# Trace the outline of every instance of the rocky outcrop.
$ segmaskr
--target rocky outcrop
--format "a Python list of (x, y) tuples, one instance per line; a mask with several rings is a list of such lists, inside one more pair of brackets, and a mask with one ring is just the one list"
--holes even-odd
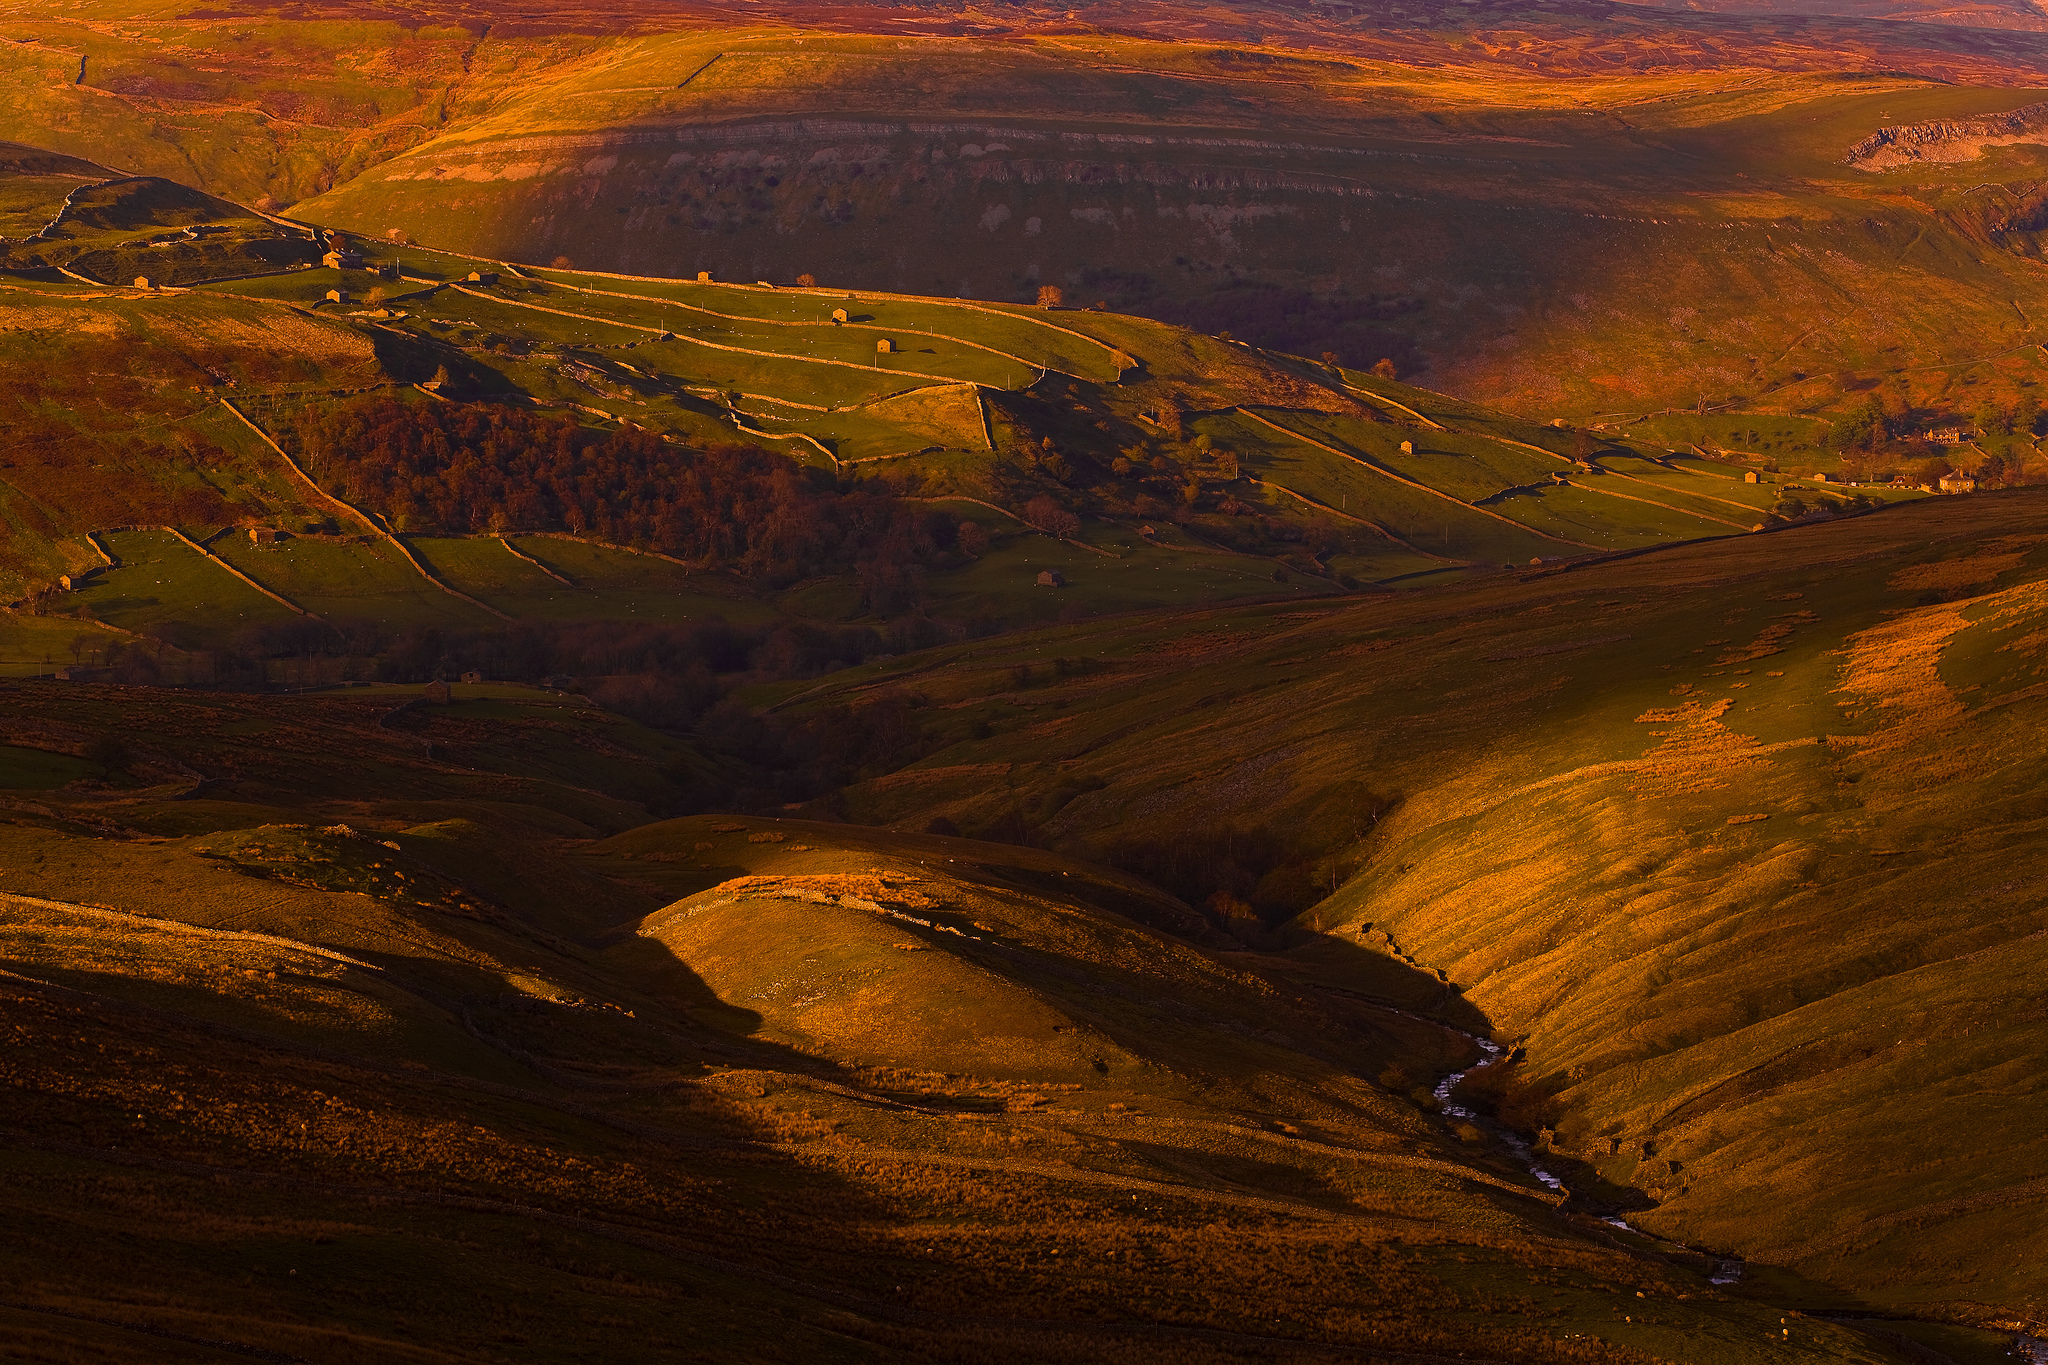
[(2048, 103), (2037, 103), (2004, 113), (1975, 119), (1933, 121), (1882, 128), (1850, 149), (1846, 164), (1863, 171), (1882, 172), (1917, 163), (1956, 163), (1974, 159), (1985, 147), (2029, 143), (2048, 143)]

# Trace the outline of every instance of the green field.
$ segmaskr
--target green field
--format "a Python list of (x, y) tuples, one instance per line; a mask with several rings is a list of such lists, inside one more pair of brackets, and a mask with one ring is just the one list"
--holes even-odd
[[(188, 326), (220, 338), (204, 384), (161, 388), (160, 446), (125, 455), (123, 516), (205, 528), (263, 523), (296, 533), (273, 548), (224, 537), (223, 558), (308, 614), (409, 628), (484, 629), (498, 618), (692, 620), (709, 613), (842, 619), (860, 610), (849, 580), (793, 586), (788, 597), (732, 582), (711, 590), (640, 556), (587, 572), (565, 562), (566, 583), (460, 536), (479, 527), (410, 525), (453, 588), (490, 605), (487, 611), (438, 589), (386, 545), (351, 540), (358, 527), (287, 468), (263, 434), (291, 445), (301, 418), (364, 393), (430, 402), (408, 385), (439, 375), (443, 396), (552, 407), (590, 428), (628, 422), (696, 447), (752, 441), (851, 485), (1010, 510), (1047, 499), (1127, 546), (1104, 564), (1046, 542), (926, 573), (921, 599), (958, 619), (1026, 621), (1274, 591), (1331, 591), (1346, 583), (1408, 584), (1419, 574), (1746, 532), (1778, 501), (1779, 486), (1726, 484), (1723, 465), (1647, 460), (1601, 438), (1536, 424), (1466, 401), (1109, 312), (1013, 309), (957, 301), (619, 278), (555, 269), (463, 283), (477, 261), (389, 243), (367, 243), (371, 266), (395, 261), (427, 284), (383, 281), (375, 272), (293, 271), (142, 301), (20, 284), (0, 301), (24, 318), (56, 306), (114, 325), (85, 328), (34, 410), (53, 431), (90, 422), (64, 386), (131, 333), (162, 347), (166, 374), (173, 330)], [(238, 585), (212, 611), (195, 596), (202, 560), (161, 585), (123, 570), (71, 601), (128, 630), (171, 618), (212, 630), (274, 615)], [(88, 566), (76, 540), (32, 529), (48, 505), (71, 537), (109, 524), (76, 466), (50, 459), (35, 513), (15, 518), (10, 551), (23, 590)], [(266, 327), (296, 346), (283, 367), (240, 352)], [(1027, 591), (1029, 561), (1067, 571), (1069, 587), (1049, 596)], [(25, 329), (11, 362), (33, 374)], [(1153, 524), (1159, 552), (1128, 532)], [(92, 438), (110, 444), (133, 430), (116, 425)], [(231, 396), (263, 435), (213, 395)], [(338, 284), (357, 302), (322, 300)], [(824, 314), (850, 302), (844, 326)], [(1734, 496), (1704, 492), (1716, 477)], [(60, 450), (55, 434), (30, 448)]]
[[(101, 538), (119, 565), (94, 576), (77, 596), (100, 621), (135, 631), (152, 622), (178, 620), (229, 630), (252, 624), (291, 619), (293, 611), (225, 570), (220, 564), (165, 531), (105, 532)], [(267, 588), (278, 589), (256, 570), (270, 570), (268, 562), (241, 566)], [(237, 563), (225, 537), (214, 545), (214, 554), (227, 563)]]

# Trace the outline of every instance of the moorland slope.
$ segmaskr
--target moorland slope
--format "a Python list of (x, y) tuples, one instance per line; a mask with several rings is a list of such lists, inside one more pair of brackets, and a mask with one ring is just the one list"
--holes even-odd
[[(899, 684), (880, 665), (794, 703), (828, 705), (866, 689), (911, 688), (933, 714), (979, 718), (991, 735), (943, 747), (909, 770), (850, 788), (831, 807), (861, 821), (998, 830), (1149, 873), (1310, 983), (1426, 1009), (1451, 999), (1480, 1012), (1515, 1055), (1472, 1094), (1539, 1145), (1578, 1198), (1667, 1236), (1776, 1267), (1786, 1291), (1809, 1308), (1877, 1307), (1987, 1323), (2039, 1321), (2044, 1289), (2032, 1259), (2007, 1254), (2031, 1235), (2042, 1187), (2038, 859), (2042, 495), (2023, 492), (1897, 507), (1871, 518), (1552, 570), (1366, 604), (1251, 608), (1069, 628), (924, 660)], [(1087, 672), (1044, 668), (1053, 655), (1093, 661)]]
[[(674, 742), (570, 698), (482, 687), (388, 725), (394, 693), (259, 697), (11, 682), (5, 686), (0, 882), (7, 1216), (5, 1332), (43, 1358), (578, 1359), (628, 1340), (639, 1359), (1491, 1360), (1896, 1362), (1881, 1340), (1711, 1283), (1711, 1263), (1577, 1216), (1477, 1131), (1447, 1132), (1430, 1114), (1426, 1081), (1476, 1054), (1468, 1036), (1423, 1016), (1308, 991), (1161, 928), (1206, 934), (1184, 905), (1134, 878), (1036, 849), (809, 822), (709, 816), (649, 824), (643, 805)], [(129, 753), (112, 768), (82, 757), (116, 716)]]
[(782, 7), (774, 24), (692, 9), (556, 7), (518, 20), (451, 7), (431, 25), (397, 25), (377, 11), (285, 19), (256, 11), (170, 17), (100, 0), (56, 15), (18, 15), (11, 42), (27, 73), (0, 105), (0, 135), (354, 228), (527, 262), (790, 283), (804, 273), (842, 287), (1026, 301), (1045, 283), (1115, 307), (1362, 366), (1384, 357), (1426, 384), (1535, 415), (1625, 416), (1701, 405), (1743, 412), (1836, 412), (1888, 371), (1913, 369), (1912, 402), (1969, 415), (1986, 385), (2007, 402), (2031, 384), (2040, 149), (2020, 143), (1959, 164), (1873, 171), (1849, 165), (1850, 149), (1887, 126), (1995, 115), (2032, 102), (2048, 40), (2003, 10), (1876, 18), (1721, 14), (1606, 3), (1209, 8), (1103, 4), (1041, 12)]

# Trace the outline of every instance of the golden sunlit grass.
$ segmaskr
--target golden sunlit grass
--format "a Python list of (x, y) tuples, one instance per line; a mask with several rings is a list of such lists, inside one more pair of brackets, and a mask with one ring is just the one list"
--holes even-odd
[[(1712, 1291), (1688, 1263), (1633, 1259), (1583, 1231), (1504, 1154), (1444, 1133), (1388, 1071), (1427, 1077), (1469, 1059), (1469, 1044), (1435, 1024), (1314, 991), (1146, 926), (1188, 913), (1143, 881), (1042, 850), (825, 823), (711, 816), (641, 824), (595, 844), (535, 776), (530, 805), (463, 798), (482, 773), (546, 773), (567, 719), (644, 749), (660, 737), (546, 700), (478, 702), (434, 727), (466, 756), (461, 776), (407, 763), (376, 699), (179, 697), (49, 684), (13, 686), (9, 710), (56, 736), (123, 700), (130, 743), (155, 759), (235, 774), (195, 802), (91, 782), (15, 800), (0, 834), (0, 942), (9, 1216), (35, 1232), (10, 1244), (8, 1312), (54, 1360), (85, 1349), (142, 1359), (158, 1340), (223, 1342), (315, 1360), (430, 1358), (464, 1340), (540, 1360), (630, 1338), (644, 1358), (829, 1359), (846, 1350), (1097, 1360), (1472, 1351), (1542, 1361), (1739, 1360), (1774, 1312)], [(1784, 1358), (1876, 1362), (1854, 1334), (1820, 1327)], [(584, 819), (625, 809), (600, 767), (582, 775)], [(112, 1227), (123, 1227), (121, 1276), (107, 1274)]]
[[(1309, 979), (1433, 1009), (1459, 999), (1527, 1050), (1482, 1096), (1532, 1137), (1543, 1129), (1569, 1186), (1668, 1237), (1797, 1269), (1814, 1304), (1838, 1295), (1971, 1321), (2038, 1315), (2043, 1285), (2024, 1262), (1963, 1252), (2027, 1236), (2042, 1170), (2029, 1126), (2042, 1022), (2025, 1000), (2043, 921), (2033, 902), (2035, 815), (2041, 554), (2031, 531), (2040, 498), (2015, 494), (1896, 510), (1859, 522), (1302, 616), (1271, 608), (1188, 618), (1184, 639), (1206, 641), (1210, 667), (1191, 675), (1168, 640), (1076, 627), (974, 660), (984, 670), (1041, 648), (1094, 657), (1116, 669), (1116, 688), (1033, 697), (1075, 720), (1064, 755), (1004, 734), (932, 755), (933, 773), (1008, 760), (1000, 783), (874, 783), (851, 794), (860, 815), (912, 827), (936, 810), (968, 829), (1009, 806), (1032, 810), (1066, 756), (1101, 781), (1045, 824), (1040, 837), (1072, 853), (1228, 817), (1241, 825), (1303, 809), (1319, 787), (1358, 772), (1400, 798), (1356, 846), (1322, 850), (1361, 869), (1300, 922), (1317, 933), (1288, 950)], [(1407, 961), (1444, 972), (1450, 989), (1434, 995), (1388, 981)], [(945, 671), (918, 684), (944, 694)]]

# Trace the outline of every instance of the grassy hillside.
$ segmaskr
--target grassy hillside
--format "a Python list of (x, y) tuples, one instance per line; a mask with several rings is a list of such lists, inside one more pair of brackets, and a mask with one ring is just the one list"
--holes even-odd
[[(1533, 424), (1388, 379), (1116, 314), (896, 295), (530, 270), (388, 242), (364, 241), (362, 269), (286, 268), (246, 277), (243, 239), (227, 231), (184, 242), (187, 287), (103, 290), (25, 270), (0, 292), (0, 362), (21, 379), (4, 562), (24, 602), (64, 573), (85, 584), (35, 609), (88, 615), (129, 632), (180, 626), (220, 635), (282, 611), (322, 621), (367, 620), (389, 629), (477, 631), (515, 620), (899, 616), (1013, 623), (1228, 598), (1314, 595), (1542, 558), (1745, 532), (1774, 514), (1782, 483), (1743, 484), (1732, 465), (1676, 458), (1668, 447)], [(593, 441), (648, 432), (695, 449), (744, 443), (792, 460), (827, 497), (868, 488), (930, 506), (946, 527), (975, 522), (969, 543), (945, 536), (904, 586), (883, 591), (840, 566), (741, 582), (680, 532), (606, 531), (626, 494), (565, 516), (393, 500), (416, 479), (355, 493), (356, 446), (309, 447), (307, 433), (378, 402), (412, 403), (424, 420), (450, 402), (568, 417)], [(143, 242), (185, 214), (160, 181), (129, 182), (108, 230)], [(466, 536), (576, 531), (597, 545), (532, 554), (465, 542)], [(1808, 498), (1824, 512), (1893, 493)], [(297, 538), (257, 547), (239, 531), (263, 526)], [(601, 563), (554, 566), (548, 555), (595, 555)], [(1066, 586), (1041, 590), (1043, 570), (1058, 570)], [(136, 564), (178, 564), (170, 580)], [(253, 590), (265, 606), (228, 606)]]
[(842, 288), (1029, 301), (1038, 287), (1312, 356), (1327, 350), (1535, 416), (1626, 418), (1701, 407), (1755, 418), (1841, 414), (1885, 375), (1902, 374), (1901, 402), (1931, 422), (1970, 416), (1982, 399), (2038, 401), (2031, 260), (2039, 254), (2038, 148), (2021, 141), (1880, 170), (1850, 167), (1849, 150), (1884, 127), (1963, 120), (2028, 104), (2048, 40), (1990, 7), (1877, 18), (1684, 13), (1639, 6), (1403, 5), (1235, 13), (1124, 3), (1026, 21), (969, 11), (924, 11), (909, 29), (894, 10), (783, 8), (775, 24), (739, 23), (725, 11), (556, 7), (521, 20), (458, 9), (423, 27), (344, 9), (309, 18), (159, 16), (122, 0), (99, 0), (57, 16), (25, 16), (12, 41), (29, 74), (0, 101), (0, 135), (381, 235), (395, 228), (432, 245), (545, 264), (791, 283), (805, 273)]
[[(1419, 1082), (1470, 1058), (1469, 1040), (1425, 1018), (1309, 991), (1173, 934), (1201, 926), (1174, 898), (1130, 877), (1033, 849), (815, 823), (711, 816), (650, 824), (641, 806), (673, 742), (573, 700), (487, 687), (379, 724), (412, 690), (266, 699), (7, 683), (0, 791), (0, 989), (8, 997), (6, 1205), (26, 1235), (9, 1243), (7, 1335), (54, 1358), (166, 1359), (165, 1350), (263, 1351), (307, 1360), (477, 1358), (568, 1360), (628, 1339), (645, 1359), (1159, 1358), (1737, 1362), (1760, 1358), (1878, 1364), (1901, 1359), (1877, 1339), (1710, 1285), (1697, 1255), (1624, 1249), (1470, 1130), (1444, 1130)], [(129, 753), (113, 767), (75, 755), (116, 722)]]
[[(1050, 282), (1074, 297), (1368, 366), (1383, 355), (1432, 384), (1542, 414), (1635, 414), (1678, 406), (1827, 413), (1912, 353), (1917, 397), (1937, 405), (1971, 379), (2013, 397), (2022, 381), (1992, 363), (2033, 336), (2026, 262), (2039, 252), (2027, 214), (2002, 207), (2038, 179), (2037, 152), (2022, 148), (1876, 175), (1842, 165), (1849, 148), (1877, 127), (2023, 105), (2025, 93), (1799, 77), (1585, 80), (1452, 82), (1406, 69), (1258, 53), (1291, 77), (1196, 79), (1180, 51), (1142, 42), (1042, 43), (1024, 49), (757, 34), (714, 41), (695, 36), (639, 43), (621, 62), (580, 68), (303, 206), (348, 226), (540, 262), (565, 252), (600, 268), (792, 281), (803, 272), (842, 286), (1021, 300)], [(1844, 312), (1876, 276), (1881, 303)], [(965, 92), (1000, 87), (1012, 93), (996, 108)], [(1198, 55), (1227, 70), (1232, 50)], [(1985, 181), (2010, 191), (1993, 210)]]
[[(2044, 577), (2035, 493), (1903, 506), (1869, 518), (1355, 605), (1210, 611), (1106, 629), (1083, 624), (921, 663), (903, 682), (939, 714), (979, 719), (987, 735), (941, 747), (910, 770), (848, 789), (835, 807), (862, 821), (997, 830), (1158, 876), (1301, 982), (1430, 1009), (1456, 999), (1516, 1053), (1469, 1088), (1475, 1102), (1529, 1135), (1584, 1208), (1615, 1211), (1657, 1234), (1749, 1260), (1756, 1280), (1802, 1308), (1876, 1308), (1981, 1324), (2041, 1320), (2044, 1288), (2030, 1258), (2007, 1255), (2037, 1221), (2040, 1013), (2031, 988), (2042, 922), (2030, 886), (2038, 767), (2034, 648)], [(888, 684), (885, 664), (795, 703), (799, 710)]]

